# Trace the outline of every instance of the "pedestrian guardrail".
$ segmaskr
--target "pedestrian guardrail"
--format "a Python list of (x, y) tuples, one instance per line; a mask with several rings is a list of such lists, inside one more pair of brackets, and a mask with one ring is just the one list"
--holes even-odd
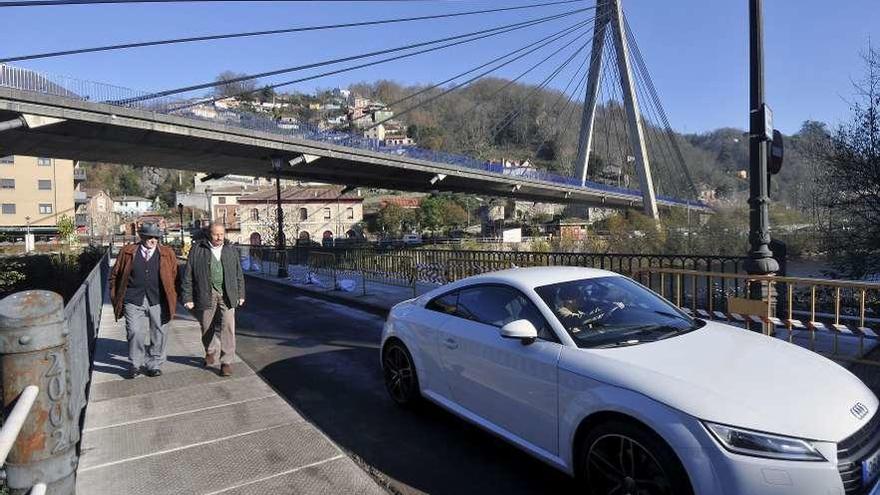
[(91, 369), (109, 270), (109, 251), (102, 258), (66, 305), (60, 295), (48, 291), (34, 290), (19, 292), (0, 300), (0, 361), (3, 407), (13, 412), (7, 417), (0, 434), (0, 452), (5, 469), (7, 486), (13, 494), (41, 494), (50, 489), (53, 494), (73, 494), (83, 413), (87, 403)]
[(357, 272), (361, 278), (364, 296), (367, 292), (366, 285), (368, 281), (380, 283), (384, 285), (406, 287), (411, 289), (414, 298), (417, 294), (417, 280), (414, 260), (411, 256), (391, 255), (375, 255), (359, 258), (357, 265)]
[(445, 279), (449, 282), (455, 281), (467, 277), (505, 269), (520, 267), (534, 266), (530, 261), (521, 261), (518, 263), (512, 260), (483, 260), (478, 262), (467, 258), (451, 258), (446, 262)]
[(779, 335), (780, 330), (790, 343), (797, 341), (810, 349), (838, 360), (880, 365), (880, 360), (865, 355), (877, 345), (880, 332), (880, 283), (777, 276), (761, 276), (663, 268), (646, 268), (635, 273), (634, 278), (693, 315), (706, 319), (720, 320), (753, 328), (760, 328), (763, 333)]

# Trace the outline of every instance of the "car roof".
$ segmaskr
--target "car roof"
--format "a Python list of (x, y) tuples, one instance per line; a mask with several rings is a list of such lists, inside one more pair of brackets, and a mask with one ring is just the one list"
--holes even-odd
[(491, 283), (496, 282), (505, 283), (523, 288), (532, 288), (568, 281), (621, 275), (610, 271), (591, 268), (564, 266), (551, 266), (547, 267), (535, 267), (513, 268), (469, 277), (460, 281), (462, 285), (469, 285), (475, 283)]

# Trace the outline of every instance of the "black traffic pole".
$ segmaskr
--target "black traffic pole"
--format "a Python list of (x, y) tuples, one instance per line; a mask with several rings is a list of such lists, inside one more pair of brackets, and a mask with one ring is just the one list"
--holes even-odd
[[(766, 275), (776, 273), (779, 267), (769, 247), (770, 240), (768, 207), (769, 203), (767, 169), (768, 145), (772, 140), (772, 130), (771, 113), (764, 100), (763, 51), (763, 31), (762, 0), (750, 0), (750, 153), (750, 163), (749, 178), (750, 182), (749, 211), (750, 226), (749, 237), (750, 248), (745, 266), (747, 273), (753, 275)], [(754, 284), (759, 292), (752, 292), (752, 296), (760, 295), (761, 284)]]
[(181, 202), (177, 206), (179, 214), (180, 224), (180, 242), (181, 254), (184, 246), (184, 240), (183, 229), (184, 231), (183, 222), (183, 212), (184, 206)]
[(283, 159), (274, 156), (271, 160), (273, 169), (275, 173), (276, 183), (276, 199), (277, 225), (276, 248), (278, 252), (278, 269), (277, 276), (280, 278), (288, 278), (288, 274), (286, 258), (286, 246), (284, 230), (284, 222), (281, 195), (281, 188), (280, 184), (281, 176), (281, 170)]
[[(768, 148), (773, 139), (772, 114), (764, 99), (763, 27), (762, 0), (750, 0), (749, 8), (750, 26), (750, 165), (749, 173), (750, 193), (748, 201), (750, 226), (749, 233), (750, 249), (744, 267), (749, 275), (773, 275), (780, 269), (770, 249), (769, 212)], [(775, 314), (775, 304), (773, 291), (769, 283), (751, 283), (749, 287), (749, 299), (767, 301), (767, 316)], [(763, 325), (749, 325), (751, 330), (765, 332)]]

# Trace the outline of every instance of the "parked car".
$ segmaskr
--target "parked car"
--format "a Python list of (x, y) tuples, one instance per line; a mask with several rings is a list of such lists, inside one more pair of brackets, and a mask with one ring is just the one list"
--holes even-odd
[(407, 246), (422, 245), (422, 238), (420, 234), (416, 233), (412, 233), (408, 234), (404, 234), (402, 237), (402, 243)]
[(394, 402), (408, 408), (426, 399), (502, 438), (539, 459), (579, 479), (586, 493), (693, 494), (873, 494), (880, 490), (880, 420), (877, 397), (855, 376), (829, 359), (787, 342), (721, 323), (691, 318), (671, 303), (628, 278), (601, 270), (569, 267), (517, 268), (463, 279), (394, 306), (383, 329), (380, 359), (387, 391)]

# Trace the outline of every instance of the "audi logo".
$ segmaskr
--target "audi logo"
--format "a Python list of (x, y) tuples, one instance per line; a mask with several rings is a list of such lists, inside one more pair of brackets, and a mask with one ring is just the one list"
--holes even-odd
[(850, 412), (858, 419), (864, 419), (869, 413), (869, 408), (860, 402), (858, 402), (853, 406), (851, 407)]

